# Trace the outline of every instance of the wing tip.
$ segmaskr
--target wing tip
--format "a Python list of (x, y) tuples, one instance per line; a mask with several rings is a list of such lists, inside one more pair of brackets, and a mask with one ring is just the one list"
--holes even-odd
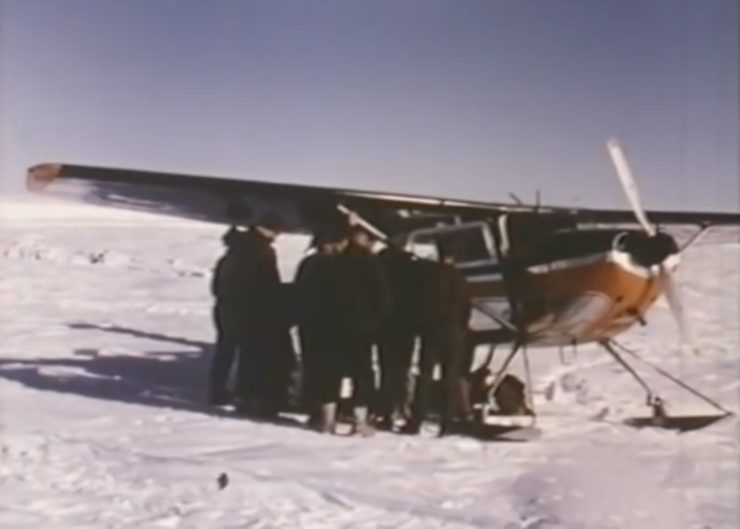
[(26, 189), (33, 192), (40, 192), (55, 180), (61, 172), (62, 168), (62, 164), (54, 163), (43, 163), (32, 166), (28, 169), (26, 179)]

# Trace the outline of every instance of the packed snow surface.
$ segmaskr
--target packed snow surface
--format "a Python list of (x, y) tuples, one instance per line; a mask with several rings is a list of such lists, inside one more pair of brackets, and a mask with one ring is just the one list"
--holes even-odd
[[(252, 422), (204, 407), (207, 371), (213, 342), (208, 285), (211, 267), (221, 251), (221, 226), (38, 200), (3, 200), (0, 210), (0, 527), (99, 528), (338, 528), (410, 528), (729, 529), (738, 527), (738, 427), (734, 416), (699, 431), (682, 434), (661, 430), (634, 430), (620, 423), (626, 416), (645, 415), (641, 388), (596, 347), (582, 347), (577, 351), (530, 350), (541, 438), (527, 443), (485, 442), (461, 437), (435, 438), (431, 428), (415, 439), (382, 432), (369, 439), (324, 436), (288, 425)], [(626, 333), (621, 340), (737, 413), (739, 396), (738, 280), (740, 249), (735, 238), (727, 243), (692, 247), (684, 254), (680, 275), (687, 310), (701, 356), (680, 354), (677, 329), (665, 303), (659, 302), (648, 315), (649, 324)], [(669, 412), (708, 413), (711, 407), (642, 369), (669, 402)], [(302, 237), (283, 237), (277, 245), (284, 279), (290, 279), (307, 243)]]

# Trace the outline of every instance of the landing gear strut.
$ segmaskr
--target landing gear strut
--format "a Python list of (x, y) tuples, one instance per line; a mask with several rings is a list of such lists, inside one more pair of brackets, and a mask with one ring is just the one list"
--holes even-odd
[[(626, 424), (639, 428), (649, 426), (677, 430), (682, 432), (701, 428), (734, 414), (716, 402), (664, 370), (642, 358), (634, 351), (625, 347), (613, 340), (599, 342), (602, 346), (645, 390), (647, 394), (646, 404), (650, 407), (652, 413), (650, 417), (638, 417), (625, 420)], [(650, 367), (658, 373), (707, 403), (720, 412), (719, 414), (707, 415), (670, 415), (666, 412), (664, 399), (654, 393), (648, 385), (631, 365), (627, 363), (617, 349), (629, 355)]]

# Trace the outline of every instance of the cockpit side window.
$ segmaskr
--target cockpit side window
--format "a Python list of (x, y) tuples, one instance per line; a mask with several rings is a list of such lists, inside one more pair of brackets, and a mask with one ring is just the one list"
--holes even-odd
[(489, 262), (496, 260), (495, 247), (488, 226), (483, 223), (471, 223), (466, 225), (441, 227), (436, 229), (425, 229), (412, 234), (410, 240), (417, 254), (437, 260), (443, 254), (453, 256), (455, 261), (459, 266), (467, 263), (484, 261)]
[(455, 261), (459, 263), (484, 260), (490, 259), (491, 255), (485, 241), (484, 236), (480, 229), (470, 229), (452, 233), (442, 234), (436, 241), (438, 253), (453, 256)]

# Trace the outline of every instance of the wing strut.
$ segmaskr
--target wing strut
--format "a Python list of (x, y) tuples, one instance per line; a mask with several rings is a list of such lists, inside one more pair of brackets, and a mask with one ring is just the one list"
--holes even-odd
[(700, 225), (699, 230), (695, 233), (681, 246), (680, 251), (681, 252), (685, 251), (689, 247), (703, 237), (707, 232), (711, 225), (706, 223)]
[(337, 206), (338, 211), (339, 211), (347, 216), (350, 224), (360, 226), (378, 239), (384, 242), (388, 240), (388, 236), (382, 231), (366, 220), (356, 212), (339, 203)]

